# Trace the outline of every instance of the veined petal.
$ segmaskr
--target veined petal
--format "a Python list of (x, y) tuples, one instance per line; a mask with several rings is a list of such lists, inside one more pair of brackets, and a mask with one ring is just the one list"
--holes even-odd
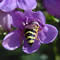
[(46, 44), (51, 43), (55, 40), (58, 34), (58, 32), (57, 28), (52, 25), (48, 24), (46, 24), (47, 29), (45, 28), (40, 34), (39, 32), (39, 36), (42, 44), (43, 43)]
[(14, 50), (19, 47), (20, 47), (21, 43), (22, 43), (22, 39), (21, 32), (19, 30), (15, 30), (17, 31), (14, 31), (5, 36), (5, 38), (3, 40), (2, 44), (5, 49), (10, 50)]
[(10, 30), (11, 29), (12, 19), (11, 15), (9, 13), (5, 13), (0, 11), (0, 26), (6, 30)]
[(60, 0), (43, 0), (44, 7), (45, 7), (48, 12), (48, 13), (52, 14), (52, 15), (57, 17), (60, 18)]
[(13, 21), (13, 26), (16, 27), (21, 28), (25, 18), (23, 12), (17, 11), (13, 11), (15, 12), (11, 12), (12, 17)]
[(25, 11), (25, 15), (28, 19), (29, 22), (34, 21), (38, 21), (43, 24), (45, 24), (45, 18), (44, 14), (40, 11), (35, 12), (33, 11)]
[(39, 40), (35, 40), (35, 41), (32, 46), (30, 46), (28, 45), (26, 40), (24, 40), (24, 44), (23, 48), (22, 48), (25, 53), (30, 54), (34, 53), (35, 52), (39, 49), (40, 45), (40, 41)]
[(17, 7), (16, 2), (17, 4), (17, 0), (7, 0), (9, 1), (5, 0), (2, 0), (0, 3), (0, 9), (5, 12), (8, 12), (13, 10)]
[(36, 0), (18, 0), (18, 2), (17, 3), (19, 8), (26, 10), (31, 10), (36, 8), (37, 4)]

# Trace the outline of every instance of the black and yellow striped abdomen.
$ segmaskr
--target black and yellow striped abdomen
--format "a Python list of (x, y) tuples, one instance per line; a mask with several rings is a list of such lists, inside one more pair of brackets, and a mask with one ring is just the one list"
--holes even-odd
[(28, 29), (26, 28), (24, 32), (25, 36), (26, 39), (28, 44), (31, 45), (33, 44), (35, 39), (36, 31), (32, 29)]

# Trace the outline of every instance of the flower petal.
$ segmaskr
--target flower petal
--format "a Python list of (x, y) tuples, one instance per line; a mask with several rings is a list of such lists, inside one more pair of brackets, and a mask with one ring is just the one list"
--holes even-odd
[(33, 21), (31, 20), (38, 21), (43, 24), (45, 24), (45, 18), (44, 14), (40, 11), (35, 12), (33, 11), (25, 11), (25, 15), (28, 19), (29, 22)]
[(21, 28), (25, 18), (23, 12), (17, 11), (13, 11), (15, 12), (11, 12), (11, 13), (13, 20), (13, 26), (16, 27)]
[(48, 12), (48, 13), (52, 14), (52, 15), (60, 18), (60, 0), (43, 0), (44, 7), (45, 7)]
[(49, 24), (46, 24), (46, 28), (41, 32), (40, 31), (39, 36), (41, 41), (39, 42), (47, 44), (53, 42), (56, 38), (58, 34), (58, 32), (57, 28)]
[(14, 31), (5, 36), (5, 38), (3, 40), (2, 44), (5, 49), (10, 50), (14, 50), (20, 46), (22, 42), (22, 38), (20, 34), (21, 32), (19, 30), (15, 30), (17, 31)]
[(4, 27), (4, 30), (10, 30), (11, 29), (12, 19), (11, 15), (9, 13), (5, 13), (0, 11), (0, 25), (3, 29)]
[(39, 49), (40, 45), (40, 41), (39, 40), (35, 40), (35, 44), (34, 42), (32, 46), (29, 46), (26, 40), (25, 39), (24, 44), (23, 48), (22, 48), (25, 53), (30, 54), (35, 52)]
[(17, 3), (19, 8), (26, 10), (32, 10), (32, 9), (36, 8), (37, 4), (36, 0), (18, 0), (18, 2)]
[(16, 4), (17, 0), (7, 0), (9, 1), (5, 0), (2, 0), (0, 3), (0, 9), (5, 12), (8, 12), (13, 10), (18, 6)]

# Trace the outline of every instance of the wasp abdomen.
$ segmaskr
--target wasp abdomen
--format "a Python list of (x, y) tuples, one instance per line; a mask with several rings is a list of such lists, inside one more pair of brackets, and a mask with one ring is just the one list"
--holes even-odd
[(28, 44), (31, 45), (34, 43), (36, 31), (35, 31), (32, 29), (25, 29), (24, 34), (25, 32), (25, 37), (27, 41)]

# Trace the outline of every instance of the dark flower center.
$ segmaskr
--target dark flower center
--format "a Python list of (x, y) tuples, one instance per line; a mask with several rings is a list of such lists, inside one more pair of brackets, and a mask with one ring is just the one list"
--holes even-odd
[(1, 3), (3, 0), (0, 0)]

